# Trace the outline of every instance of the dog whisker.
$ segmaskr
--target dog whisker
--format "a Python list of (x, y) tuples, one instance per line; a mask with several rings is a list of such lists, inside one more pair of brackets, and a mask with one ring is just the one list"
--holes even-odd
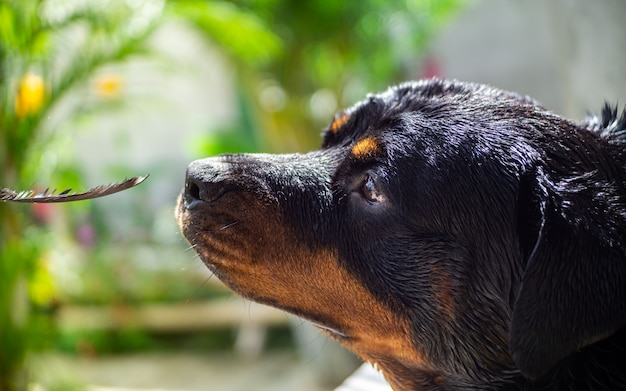
[(194, 244), (195, 245), (191, 245), (184, 249), (180, 251), (181, 255), (183, 253), (187, 253), (193, 250), (194, 252), (196, 248), (196, 245)]
[(187, 298), (186, 303), (190, 303), (192, 301), (196, 299), (201, 289), (203, 289), (208, 283), (214, 275), (212, 271), (209, 276), (199, 285), (191, 295)]
[(235, 221), (233, 222), (225, 225), (220, 228), (219, 230), (222, 231), (232, 227), (238, 224), (239, 222), (240, 221)]

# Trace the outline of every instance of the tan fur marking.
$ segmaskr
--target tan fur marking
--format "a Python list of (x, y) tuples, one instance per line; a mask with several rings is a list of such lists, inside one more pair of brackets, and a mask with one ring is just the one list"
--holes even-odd
[(359, 141), (352, 147), (351, 152), (354, 157), (358, 159), (363, 159), (377, 155), (380, 152), (381, 148), (378, 142), (375, 138), (370, 136), (366, 138)]
[(348, 114), (343, 114), (333, 121), (330, 126), (329, 129), (331, 133), (337, 133), (342, 126), (346, 124), (350, 117)]

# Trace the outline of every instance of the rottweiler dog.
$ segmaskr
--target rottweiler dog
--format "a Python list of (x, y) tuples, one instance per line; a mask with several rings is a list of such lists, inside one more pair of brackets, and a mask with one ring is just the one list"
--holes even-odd
[(325, 132), (322, 149), (303, 154), (231, 154), (195, 161), (189, 165), (176, 216), (185, 237), (216, 276), (244, 297), (282, 309), (312, 322), (382, 372), (394, 390), (463, 390), (626, 389), (626, 115), (607, 105), (600, 116), (577, 123), (551, 113), (530, 98), (482, 85), (435, 79), (406, 83), (369, 97), (336, 116)]

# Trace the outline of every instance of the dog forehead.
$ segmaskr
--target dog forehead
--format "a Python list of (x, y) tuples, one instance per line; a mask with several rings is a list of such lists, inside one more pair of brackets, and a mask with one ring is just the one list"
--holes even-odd
[[(428, 113), (433, 108), (428, 105), (433, 100), (437, 100), (429, 89), (430, 84), (414, 83), (406, 83), (377, 94), (371, 94), (365, 99), (356, 103), (351, 107), (338, 113), (325, 130), (323, 147), (359, 143), (369, 135), (378, 135), (386, 131), (395, 129), (408, 116), (419, 116)], [(442, 95), (453, 94), (457, 92), (446, 91)], [(369, 141), (362, 145), (374, 146)], [(363, 150), (357, 147), (357, 151)]]
[(375, 137), (370, 135), (365, 137), (358, 141), (352, 146), (351, 151), (352, 156), (357, 159), (362, 160), (374, 157), (380, 154), (382, 150), (382, 146), (380, 141)]
[(328, 127), (328, 132), (335, 134), (339, 132), (342, 127), (347, 123), (350, 118), (350, 114), (346, 113), (347, 112), (343, 112), (339, 114), (338, 114)]
[(323, 149), (334, 147), (343, 147), (350, 146), (351, 153), (354, 157), (359, 158), (375, 155), (381, 151), (381, 147), (384, 141), (383, 133), (393, 127), (393, 123), (398, 123), (401, 118), (401, 113), (386, 112), (384, 108), (366, 105), (357, 105), (336, 116), (336, 117), (329, 125), (324, 135)]

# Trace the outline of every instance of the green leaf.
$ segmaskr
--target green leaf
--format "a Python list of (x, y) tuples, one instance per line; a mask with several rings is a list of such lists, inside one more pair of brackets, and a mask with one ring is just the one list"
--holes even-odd
[(230, 54), (248, 65), (264, 65), (282, 53), (283, 47), (281, 39), (275, 34), (270, 29), (262, 20), (252, 13), (237, 8), (234, 4), (223, 2), (202, 2), (181, 0), (170, 2), (170, 12), (187, 20), (213, 39)]
[(0, 44), (3, 48), (3, 53), (6, 47), (10, 48), (16, 46), (15, 21), (15, 14), (11, 7), (7, 4), (3, 3), (0, 6)]

